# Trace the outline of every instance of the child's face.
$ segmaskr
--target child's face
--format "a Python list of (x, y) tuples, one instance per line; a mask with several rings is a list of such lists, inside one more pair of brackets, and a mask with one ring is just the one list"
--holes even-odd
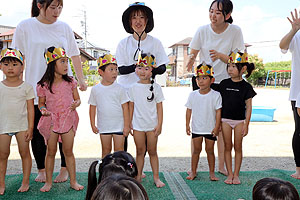
[(116, 64), (111, 64), (107, 65), (104, 71), (102, 69), (98, 69), (98, 72), (99, 74), (102, 78), (102, 83), (105, 84), (109, 85), (113, 83), (116, 79), (118, 74), (118, 68)]
[(135, 72), (136, 70), (136, 73), (140, 79), (141, 80), (150, 80), (150, 79), (152, 75), (152, 67), (145, 67), (137, 66)]
[(62, 58), (58, 58), (60, 59), (56, 60), (55, 71), (56, 74), (61, 75), (66, 75), (68, 72), (68, 58), (64, 57)]
[(200, 75), (202, 76), (197, 76), (196, 79), (197, 84), (200, 89), (200, 90), (204, 90), (208, 88), (210, 88), (210, 86), (213, 82), (214, 81), (213, 78), (208, 77), (210, 76), (204, 75)]
[(136, 11), (138, 12), (135, 12), (132, 16), (130, 20), (132, 29), (139, 34), (140, 34), (145, 30), (147, 23), (146, 16), (144, 16), (144, 14), (140, 11)]
[(19, 77), (20, 75), (23, 71), (23, 66), (19, 61), (15, 60), (13, 61), (4, 61), (0, 63), (1, 68), (6, 77)]
[(227, 71), (229, 75), (231, 78), (235, 78), (239, 77), (244, 73), (245, 69), (245, 67), (242, 68), (241, 71), (239, 71), (235, 63), (229, 63), (227, 69)]

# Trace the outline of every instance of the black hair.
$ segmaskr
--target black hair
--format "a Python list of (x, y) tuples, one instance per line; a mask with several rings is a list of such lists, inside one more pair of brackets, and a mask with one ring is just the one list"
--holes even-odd
[(233, 4), (232, 4), (231, 0), (214, 0), (211, 4), (209, 10), (210, 10), (213, 4), (216, 3), (217, 3), (217, 6), (220, 11), (222, 11), (222, 13), (224, 17), (224, 21), (228, 23), (232, 24), (233, 20), (231, 16), (230, 17), (228, 20), (225, 19), (226, 15), (230, 13), (232, 13), (233, 8)]
[(277, 178), (263, 178), (256, 182), (256, 183), (253, 188), (252, 195), (252, 199), (255, 200), (300, 200), (299, 195), (294, 185), (287, 181), (282, 180)]
[[(247, 68), (247, 73), (246, 78), (249, 78), (255, 68), (255, 67), (254, 63), (245, 62), (243, 63), (235, 63), (235, 65), (240, 73), (242, 69), (245, 65)], [(238, 52), (240, 55), (241, 56), (245, 53)], [(229, 65), (230, 64), (227, 64), (227, 70)]]
[[(39, 16), (40, 12), (40, 10), (37, 5), (37, 3), (39, 3), (43, 5), (43, 8), (42, 9), (46, 10), (50, 5), (53, 1), (54, 0), (33, 0), (32, 3), (31, 13), (31, 17), (35, 17)], [(59, 5), (63, 6), (63, 0), (58, 0)]]
[(24, 64), (18, 59), (14, 57), (4, 57), (6, 58), (2, 58), (2, 61), (1, 59), (0, 63), (7, 62), (17, 62), (17, 61), (22, 65)]
[(98, 68), (100, 69), (104, 72), (108, 65), (113, 64), (117, 66), (117, 64), (113, 63), (110, 63), (106, 64)]
[(154, 82), (154, 78), (151, 78), (151, 85), (149, 89), (151, 93), (151, 96), (149, 97), (147, 97), (147, 101), (150, 102), (152, 102), (154, 98), (154, 92), (153, 91), (154, 87), (153, 86)]
[(114, 200), (148, 200), (149, 198), (145, 189), (144, 188), (138, 181), (131, 177), (126, 176), (126, 175), (119, 174), (115, 174), (108, 177), (99, 184), (95, 190), (91, 198), (91, 200), (107, 200), (105, 199)]
[(130, 154), (124, 151), (118, 151), (111, 154), (109, 154), (104, 157), (101, 161), (99, 167), (99, 176), (97, 181), (96, 172), (96, 168), (99, 161), (94, 161), (91, 165), (89, 169), (88, 178), (88, 184), (87, 189), (86, 200), (89, 200), (91, 197), (96, 188), (101, 182), (103, 180), (107, 177), (111, 175), (116, 173), (120, 174), (124, 174), (133, 178), (137, 176), (137, 172), (138, 172), (135, 160), (134, 159)]
[[(41, 79), (37, 84), (41, 85), (41, 87), (44, 87), (46, 83), (47, 85), (47, 86), (51, 93), (53, 93), (52, 88), (53, 83), (55, 78), (55, 70), (56, 62), (60, 59), (58, 59), (53, 61), (49, 63), (48, 63), (46, 71)], [(62, 79), (70, 83), (72, 82), (72, 78), (66, 74), (64, 75), (62, 75)], [(49, 47), (47, 50), (47, 51), (52, 52), (54, 51), (55, 47)]]
[(136, 7), (138, 8), (134, 8), (131, 12), (129, 16), (129, 22), (130, 28), (134, 33), (134, 31), (131, 25), (131, 19), (133, 15), (139, 12), (140, 12), (144, 15), (146, 24), (145, 31), (148, 25), (148, 17), (147, 15), (146, 8), (142, 7)]

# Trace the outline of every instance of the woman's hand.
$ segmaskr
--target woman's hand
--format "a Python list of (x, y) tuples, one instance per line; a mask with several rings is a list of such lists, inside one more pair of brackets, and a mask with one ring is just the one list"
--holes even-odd
[(86, 91), (87, 90), (87, 86), (84, 80), (80, 80), (78, 81), (79, 85), (79, 89), (82, 91)]
[(222, 54), (215, 50), (209, 50), (211, 59), (213, 62), (219, 59), (220, 59), (221, 55)]
[(292, 11), (291, 13), (291, 20), (288, 16), (287, 18), (291, 24), (292, 26), (293, 31), (297, 32), (300, 28), (300, 16), (298, 16), (298, 13), (296, 8), (294, 11), (294, 15)]

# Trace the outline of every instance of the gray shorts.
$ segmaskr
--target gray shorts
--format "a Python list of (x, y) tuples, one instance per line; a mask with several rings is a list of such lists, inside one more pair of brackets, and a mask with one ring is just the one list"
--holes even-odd
[(6, 133), (7, 135), (12, 136), (16, 135), (16, 134), (20, 132), (12, 132), (10, 133)]

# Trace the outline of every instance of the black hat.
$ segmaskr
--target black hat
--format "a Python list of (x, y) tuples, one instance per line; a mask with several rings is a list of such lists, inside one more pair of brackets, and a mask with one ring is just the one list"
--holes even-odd
[(124, 28), (126, 31), (127, 32), (133, 34), (133, 31), (129, 22), (130, 14), (132, 11), (137, 10), (141, 8), (145, 10), (147, 17), (148, 20), (147, 23), (145, 30), (146, 33), (151, 32), (154, 26), (153, 13), (151, 9), (149, 7), (145, 6), (145, 3), (141, 2), (136, 2), (134, 3), (129, 5), (129, 6), (124, 12), (122, 16), (122, 20)]

